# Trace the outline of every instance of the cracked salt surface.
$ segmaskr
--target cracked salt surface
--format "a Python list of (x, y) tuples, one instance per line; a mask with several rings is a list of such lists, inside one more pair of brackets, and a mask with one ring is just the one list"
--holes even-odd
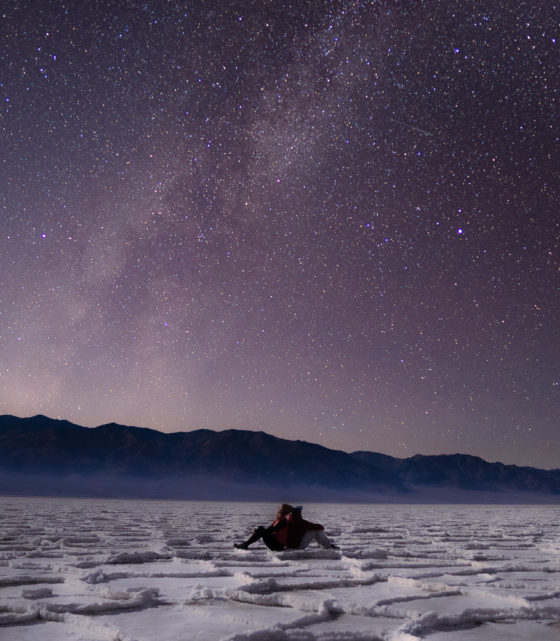
[(233, 549), (233, 542), (245, 539), (252, 526), (270, 523), (278, 506), (267, 504), (103, 500), (0, 497), (0, 641), (405, 641), (558, 640), (560, 636), (560, 506), (435, 506), (306, 504), (304, 514), (311, 521), (322, 522), (341, 550), (308, 549), (274, 554), (258, 543), (246, 551)]

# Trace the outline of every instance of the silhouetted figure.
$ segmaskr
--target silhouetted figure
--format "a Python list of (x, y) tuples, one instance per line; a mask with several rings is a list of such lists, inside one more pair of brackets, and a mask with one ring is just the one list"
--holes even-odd
[(267, 528), (262, 526), (257, 527), (252, 534), (245, 542), (233, 545), (239, 549), (247, 549), (252, 544), (262, 539), (266, 546), (273, 551), (279, 551), (287, 549), (304, 549), (314, 540), (325, 549), (337, 549), (336, 545), (331, 542), (324, 532), (324, 527), (320, 524), (311, 523), (301, 517), (302, 507), (294, 507), (288, 504), (281, 504), (273, 524)]

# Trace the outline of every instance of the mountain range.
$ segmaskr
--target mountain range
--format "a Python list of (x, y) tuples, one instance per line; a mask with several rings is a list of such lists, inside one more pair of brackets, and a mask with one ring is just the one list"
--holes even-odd
[(478, 457), (462, 454), (425, 456), (418, 455), (402, 459), (374, 452), (345, 452), (302, 441), (282, 439), (263, 432), (236, 430), (214, 431), (206, 429), (166, 434), (152, 429), (110, 424), (89, 428), (40, 415), (28, 418), (0, 415), (0, 494), (222, 500), (261, 500), (398, 502), (560, 502), (560, 469), (548, 470), (487, 462)]

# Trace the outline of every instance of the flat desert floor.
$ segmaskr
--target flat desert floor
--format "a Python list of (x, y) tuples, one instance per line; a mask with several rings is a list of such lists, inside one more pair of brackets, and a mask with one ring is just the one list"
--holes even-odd
[(305, 504), (303, 516), (321, 524), (340, 550), (324, 550), (312, 543), (308, 550), (272, 553), (259, 542), (247, 551), (234, 549), (233, 542), (245, 539), (253, 526), (271, 523), (277, 506), (263, 503), (184, 502), (0, 497), (0, 641), (415, 641), (422, 638), (432, 641), (528, 640), (553, 641), (560, 639), (560, 506), (369, 505)]

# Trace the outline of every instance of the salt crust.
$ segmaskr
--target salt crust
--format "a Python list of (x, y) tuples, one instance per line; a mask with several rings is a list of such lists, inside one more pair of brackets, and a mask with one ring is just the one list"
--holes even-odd
[(245, 538), (251, 526), (269, 522), (277, 506), (266, 504), (57, 499), (0, 497), (0, 640), (41, 641), (311, 641), (440, 641), (523, 640), (556, 641), (560, 636), (560, 506), (414, 506), (317, 504), (305, 506), (306, 517), (323, 522), (341, 550), (305, 549), (274, 554), (258, 543), (246, 551), (234, 549), (232, 543)]

